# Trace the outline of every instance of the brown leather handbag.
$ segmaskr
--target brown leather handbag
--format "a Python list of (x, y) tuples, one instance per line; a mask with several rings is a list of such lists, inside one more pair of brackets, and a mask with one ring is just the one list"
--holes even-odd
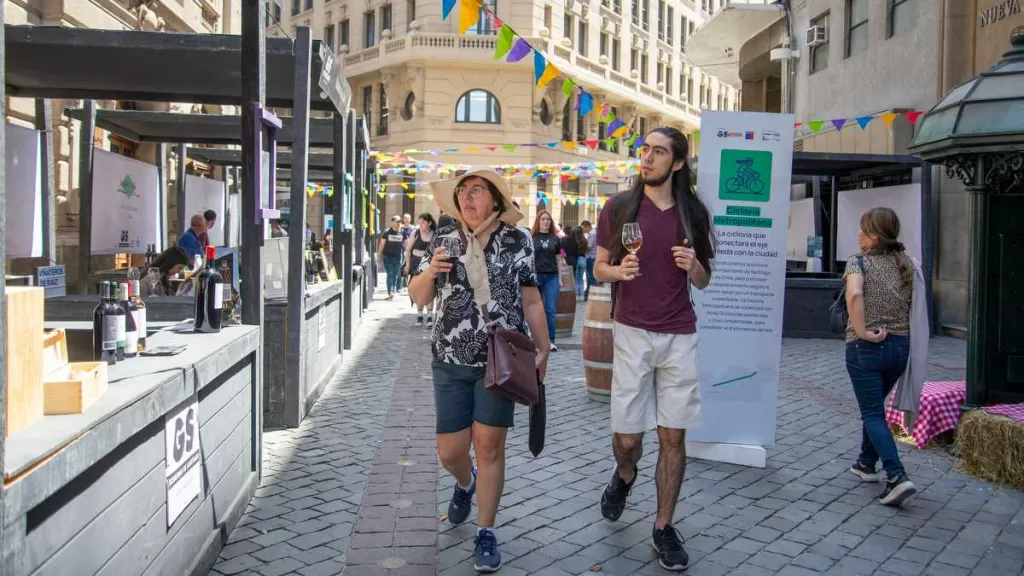
[[(506, 329), (493, 322), (487, 323), (488, 342), (488, 359), (484, 387), (517, 403), (529, 406), (536, 404), (539, 399), (539, 389), (536, 365), (536, 346), (530, 338), (519, 331)], [(482, 306), (485, 320), (488, 318), (486, 308)]]

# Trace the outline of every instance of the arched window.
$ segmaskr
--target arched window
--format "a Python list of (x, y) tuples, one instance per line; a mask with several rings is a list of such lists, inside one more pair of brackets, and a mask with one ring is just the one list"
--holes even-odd
[(500, 105), (496, 97), (488, 91), (476, 89), (467, 92), (460, 97), (456, 106), (456, 122), (477, 123), (488, 123), (497, 124), (501, 123), (501, 114)]

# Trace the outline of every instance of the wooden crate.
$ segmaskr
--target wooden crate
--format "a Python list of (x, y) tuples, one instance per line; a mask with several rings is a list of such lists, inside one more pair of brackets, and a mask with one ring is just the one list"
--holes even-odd
[(44, 289), (40, 287), (19, 287), (7, 286), (5, 292), (7, 389), (6, 394), (6, 425), (4, 433), (8, 436), (26, 427), (42, 418), (44, 411), (42, 339), (44, 319)]
[(46, 415), (65, 414), (81, 414), (107, 391), (108, 383), (107, 362), (81, 362), (69, 363), (66, 334), (62, 329), (46, 333), (43, 339), (44, 379), (44, 411)]

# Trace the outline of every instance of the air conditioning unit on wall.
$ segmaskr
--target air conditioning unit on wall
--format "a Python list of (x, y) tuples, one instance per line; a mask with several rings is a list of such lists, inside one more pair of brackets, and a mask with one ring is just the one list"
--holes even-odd
[(806, 31), (806, 45), (809, 47), (815, 47), (827, 43), (827, 29), (823, 26), (811, 26)]

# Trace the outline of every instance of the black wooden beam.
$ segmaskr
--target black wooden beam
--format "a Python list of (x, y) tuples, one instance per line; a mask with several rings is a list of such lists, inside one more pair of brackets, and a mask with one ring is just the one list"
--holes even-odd
[(178, 229), (174, 232), (178, 235), (183, 234), (191, 226), (190, 221), (191, 215), (186, 213), (186, 176), (187, 146), (183, 142), (176, 145), (177, 162), (175, 191), (176, 193), (176, 215), (178, 222)]
[(93, 187), (93, 162), (94, 156), (93, 135), (95, 131), (95, 101), (86, 99), (83, 103), (85, 115), (80, 127), (79, 148), (79, 214), (78, 223), (79, 227), (77, 287), (79, 293), (87, 294), (93, 291), (89, 281), (91, 250), (91, 234)]
[[(288, 269), (285, 362), (285, 389), (304, 390), (305, 366), (303, 359), (303, 325), (305, 321), (305, 297), (306, 279), (305, 270), (306, 188), (308, 165), (309, 74), (312, 44), (310, 27), (297, 27), (295, 42), (295, 76), (293, 122), (295, 137), (291, 147), (293, 160), (289, 220), (291, 232), (288, 247)], [(285, 421), (287, 425), (298, 426), (303, 416), (305, 399), (302, 395), (285, 393)], [(271, 184), (276, 186), (276, 178), (270, 178)]]

